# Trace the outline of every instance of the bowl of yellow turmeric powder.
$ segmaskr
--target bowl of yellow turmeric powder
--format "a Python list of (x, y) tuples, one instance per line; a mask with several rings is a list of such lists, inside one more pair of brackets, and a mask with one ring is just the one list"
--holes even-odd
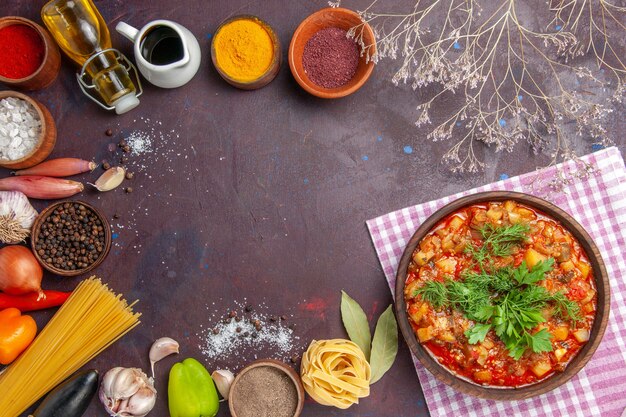
[(248, 90), (261, 88), (273, 80), (279, 72), (281, 61), (281, 49), (279, 40), (271, 26), (256, 16), (246, 15), (238, 15), (230, 18), (222, 22), (217, 29), (211, 43), (211, 57), (216, 70), (225, 81), (238, 88)]

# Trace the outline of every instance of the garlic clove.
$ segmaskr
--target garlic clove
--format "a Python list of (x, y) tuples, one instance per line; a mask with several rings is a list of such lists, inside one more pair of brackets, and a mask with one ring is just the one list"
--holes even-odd
[(111, 168), (106, 171), (96, 180), (94, 184), (90, 184), (100, 191), (103, 192), (112, 190), (119, 186), (123, 181), (126, 173), (123, 167), (116, 166)]
[(149, 357), (151, 365), (152, 376), (154, 379), (154, 367), (155, 363), (168, 356), (175, 353), (179, 353), (179, 343), (173, 339), (168, 337), (163, 337), (156, 340), (151, 347), (149, 354)]
[(235, 378), (232, 372), (228, 370), (215, 370), (211, 376), (218, 390), (224, 399), (228, 399), (230, 388)]
[(119, 409), (118, 414), (136, 417), (142, 417), (148, 414), (153, 408), (156, 402), (156, 390), (150, 386), (145, 386), (138, 391)]
[(118, 374), (126, 368), (120, 367), (116, 367), (111, 369), (103, 376), (101, 384), (101, 388), (100, 390), (105, 396), (109, 397), (113, 397), (113, 393), (112, 386), (115, 381)]

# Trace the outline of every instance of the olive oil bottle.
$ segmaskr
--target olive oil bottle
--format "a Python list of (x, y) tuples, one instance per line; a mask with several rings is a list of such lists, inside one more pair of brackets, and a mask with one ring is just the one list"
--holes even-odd
[[(131, 79), (128, 70), (132, 65), (120, 52), (112, 48), (109, 31), (104, 20), (91, 0), (50, 0), (41, 10), (42, 19), (65, 54), (82, 68), (78, 78), (82, 89), (89, 96), (107, 109), (115, 109), (116, 113), (120, 114), (130, 110), (139, 104), (136, 88)], [(88, 92), (94, 90), (102, 101)]]

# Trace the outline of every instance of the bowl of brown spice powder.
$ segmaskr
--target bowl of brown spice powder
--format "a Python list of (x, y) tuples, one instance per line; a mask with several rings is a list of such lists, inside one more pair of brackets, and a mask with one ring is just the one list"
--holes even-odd
[(298, 417), (301, 413), (304, 402), (304, 390), (298, 374), (290, 367), (279, 361), (268, 359), (264, 359), (252, 363), (239, 372), (231, 386), (228, 398), (230, 412), (233, 417)]
[[(314, 96), (328, 99), (341, 98), (353, 93), (363, 86), (373, 71), (374, 63), (369, 58), (376, 52), (376, 43), (373, 31), (367, 23), (363, 22), (356, 12), (343, 8), (324, 8), (312, 14), (302, 21), (294, 33), (289, 48), (288, 58), (291, 71), (295, 79), (302, 88)], [(368, 47), (367, 54), (361, 54), (362, 46)], [(355, 36), (349, 36), (353, 31)]]

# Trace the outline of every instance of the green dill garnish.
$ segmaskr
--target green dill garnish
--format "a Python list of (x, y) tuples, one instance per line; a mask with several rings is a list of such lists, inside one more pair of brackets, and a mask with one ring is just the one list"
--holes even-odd
[(526, 223), (520, 223), (508, 226), (497, 227), (488, 223), (478, 230), (483, 239), (483, 243), (480, 247), (473, 245), (469, 245), (465, 251), (471, 253), (473, 257), (478, 263), (482, 267), (491, 255), (502, 257), (510, 255), (514, 246), (525, 240), (530, 228)]
[(529, 349), (536, 353), (551, 351), (550, 333), (545, 329), (531, 333), (539, 324), (546, 321), (541, 311), (553, 305), (556, 316), (575, 322), (581, 320), (580, 310), (577, 303), (568, 299), (563, 292), (550, 293), (545, 287), (538, 285), (553, 268), (555, 259), (550, 258), (535, 265), (529, 269), (525, 261), (515, 268), (509, 266), (500, 268), (484, 267), (492, 256), (510, 256), (513, 246), (526, 239), (526, 235), (529, 231), (528, 225), (518, 225), (496, 228), (490, 225), (479, 230), (485, 241), (485, 245), (481, 247), (471, 246), (469, 251), (480, 266), (480, 272), (466, 270), (462, 274), (463, 281), (448, 279), (444, 282), (428, 281), (414, 292), (413, 296), (420, 296), (422, 300), (427, 301), (436, 309), (451, 308), (461, 311), (469, 319), (474, 321), (475, 325), (464, 333), (471, 345), (484, 340), (491, 328), (509, 350), (509, 355), (517, 360)]

